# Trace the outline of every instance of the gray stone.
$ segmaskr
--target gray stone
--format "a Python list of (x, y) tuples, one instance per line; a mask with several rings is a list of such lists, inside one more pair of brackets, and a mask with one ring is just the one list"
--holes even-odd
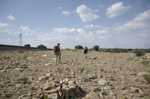
[(41, 76), (41, 78), (40, 76), (38, 80), (40, 81), (47, 80), (48, 80), (48, 77), (46, 76)]
[(84, 70), (83, 73), (83, 74), (87, 74), (88, 72), (88, 70)]
[(41, 56), (46, 57), (48, 56), (45, 54)]
[(136, 93), (144, 94), (144, 93), (141, 89), (133, 87), (131, 87), (131, 92)]
[(58, 99), (59, 98), (57, 94), (58, 93), (51, 93), (53, 94), (48, 94), (48, 99)]
[(2, 70), (0, 70), (0, 73), (4, 73), (8, 71), (5, 69)]
[(13, 70), (17, 71), (21, 71), (21, 68), (16, 68)]
[(97, 59), (99, 57), (95, 56), (93, 57), (89, 58), (91, 59)]
[(150, 73), (146, 72), (140, 72), (139, 71), (138, 76), (150, 75)]
[(52, 73), (46, 73), (47, 78), (48, 77), (52, 76)]
[(70, 81), (68, 82), (69, 86), (75, 86), (76, 83), (74, 81)]
[(113, 88), (111, 86), (107, 86), (102, 89), (106, 90), (111, 90)]
[(28, 95), (22, 95), (17, 99), (28, 99)]
[(45, 67), (53, 65), (50, 63), (48, 63), (44, 65)]
[(47, 83), (43, 84), (43, 89), (47, 91), (48, 90), (52, 89), (52, 87), (50, 83), (46, 82)]
[(25, 59), (30, 60), (32, 59), (32, 57), (28, 57)]
[(17, 90), (22, 88), (22, 85), (20, 84), (16, 84), (16, 86)]
[(98, 84), (102, 86), (106, 85), (107, 81), (104, 79), (102, 79), (98, 81)]
[(88, 93), (85, 97), (85, 99), (99, 99), (99, 98), (98, 94), (94, 92), (92, 92)]

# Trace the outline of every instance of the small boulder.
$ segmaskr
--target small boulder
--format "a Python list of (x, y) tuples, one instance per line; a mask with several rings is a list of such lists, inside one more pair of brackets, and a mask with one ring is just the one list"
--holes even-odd
[(108, 82), (104, 79), (102, 79), (98, 81), (98, 84), (102, 86), (106, 85), (107, 83)]
[(46, 76), (42, 76), (38, 78), (39, 81), (48, 80), (48, 77)]
[(131, 87), (131, 92), (136, 93), (144, 94), (144, 93), (141, 89), (133, 87)]
[(88, 93), (85, 97), (85, 99), (100, 99), (97, 93), (93, 92)]

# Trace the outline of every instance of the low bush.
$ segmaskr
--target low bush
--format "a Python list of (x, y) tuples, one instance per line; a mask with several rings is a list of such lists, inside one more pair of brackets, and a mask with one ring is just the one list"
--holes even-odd
[(145, 80), (146, 80), (149, 85), (150, 83), (150, 75), (145, 75), (143, 76)]
[(30, 44), (25, 44), (24, 47), (31, 47)]
[(150, 61), (146, 60), (142, 60), (144, 61), (141, 61), (141, 64), (146, 67), (150, 67)]
[(44, 49), (48, 48), (44, 45), (42, 44), (41, 44), (37, 46), (37, 48)]
[(75, 49), (83, 49), (83, 46), (79, 45), (75, 46)]
[(98, 51), (99, 51), (99, 47), (100, 46), (96, 45), (94, 47), (93, 45), (93, 50)]
[(136, 49), (135, 51), (134, 49), (134, 54), (135, 52), (136, 56), (140, 56), (138, 57), (143, 56), (145, 55), (145, 51), (141, 49)]

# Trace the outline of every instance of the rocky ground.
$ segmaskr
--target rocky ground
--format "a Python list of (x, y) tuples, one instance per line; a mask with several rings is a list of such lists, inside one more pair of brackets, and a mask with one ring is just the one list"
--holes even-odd
[(0, 99), (150, 99), (150, 54), (147, 53), (144, 57), (138, 57), (133, 53), (107, 53), (92, 51), (88, 52), (88, 59), (84, 59), (83, 54), (81, 50), (62, 50), (62, 60), (61, 64), (56, 65), (54, 56), (53, 51), (10, 51), (0, 52)]

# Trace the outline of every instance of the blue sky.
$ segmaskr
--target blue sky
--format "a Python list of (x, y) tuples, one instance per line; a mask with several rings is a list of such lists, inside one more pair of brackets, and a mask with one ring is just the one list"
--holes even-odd
[(29, 44), (34, 48), (40, 44), (44, 44), (49, 48), (51, 48), (59, 42), (61, 44), (61, 48), (73, 48), (77, 45), (88, 46), (88, 48), (92, 48), (94, 45), (98, 45), (102, 48), (150, 48), (150, 0), (0, 0), (0, 44), (19, 45), (19, 34), (22, 33), (22, 45)]

